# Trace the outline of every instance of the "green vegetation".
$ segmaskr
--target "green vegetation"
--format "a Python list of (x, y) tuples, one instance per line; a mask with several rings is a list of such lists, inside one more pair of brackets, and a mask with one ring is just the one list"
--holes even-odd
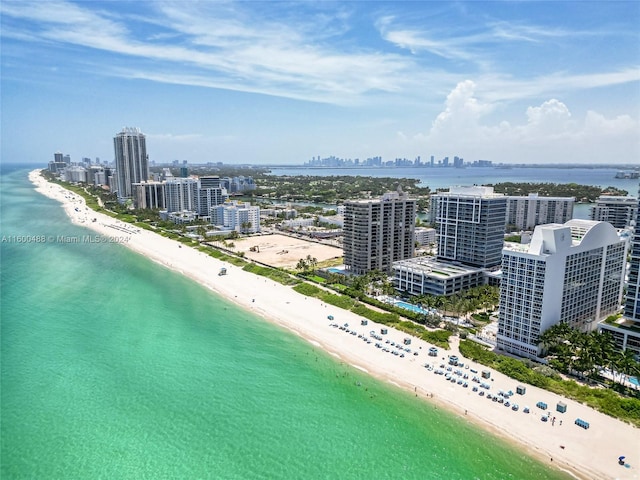
[(308, 254), (306, 258), (301, 258), (296, 265), (296, 269), (306, 273), (306, 272), (313, 271), (316, 269), (318, 262), (316, 258)]
[(594, 388), (569, 380), (564, 380), (551, 368), (543, 366), (536, 366), (532, 362), (498, 355), (488, 350), (484, 346), (469, 340), (464, 340), (459, 343), (461, 355), (498, 371), (518, 381), (539, 387), (585, 404), (603, 413), (631, 423), (640, 428), (640, 398), (624, 398), (612, 389)]
[(626, 375), (633, 376), (640, 376), (640, 364), (635, 359), (633, 353), (629, 350), (622, 352), (616, 348), (615, 342), (611, 334), (606, 331), (599, 333), (595, 331), (588, 333), (582, 333), (563, 322), (546, 330), (540, 337), (540, 341), (546, 351), (550, 366), (564, 373), (576, 374), (580, 377), (598, 381), (602, 367), (617, 373), (613, 378), (614, 382), (622, 383)]
[(506, 242), (521, 243), (521, 236), (519, 235), (511, 235), (504, 238), (505, 243)]
[(472, 312), (476, 312), (482, 310), (487, 311), (493, 309), (498, 305), (499, 299), (499, 288), (495, 286), (483, 285), (484, 286), (475, 287), (450, 296), (419, 295), (411, 298), (411, 302), (417, 305), (421, 305), (425, 308), (434, 308), (440, 310), (446, 315), (450, 315), (456, 317), (465, 316)]
[(281, 270), (245, 262), (243, 269), (248, 272), (266, 277), (284, 285), (297, 285), (300, 281), (300, 280)]
[(291, 201), (300, 201), (337, 204), (350, 199), (354, 199), (378, 197), (387, 192), (396, 190), (399, 185), (403, 191), (419, 199), (418, 208), (423, 211), (428, 203), (428, 196), (431, 192), (428, 187), (419, 186), (420, 181), (416, 179), (360, 176), (285, 176), (277, 176), (265, 174), (254, 174), (253, 179), (259, 187), (251, 194), (257, 197), (263, 197)]
[(562, 184), (550, 183), (524, 183), (504, 182), (493, 185), (496, 193), (503, 193), (510, 196), (525, 196), (531, 193), (537, 193), (541, 196), (575, 197), (578, 202), (584, 202), (593, 203), (600, 195), (608, 195), (625, 196), (629, 193), (624, 190), (618, 190), (617, 188), (610, 186), (604, 189), (595, 186), (583, 185), (579, 185), (575, 183)]
[[(448, 340), (452, 332), (443, 330), (429, 331), (424, 326), (414, 322), (400, 319), (400, 315), (395, 312), (383, 312), (369, 308), (362, 303), (355, 300), (349, 296), (333, 294), (314, 285), (305, 282), (293, 287), (294, 290), (303, 295), (317, 298), (327, 303), (343, 309), (348, 310), (373, 322), (391, 327), (422, 339), (441, 348), (445, 349), (449, 348)], [(413, 313), (400, 308), (402, 314)], [(386, 304), (381, 304), (387, 307), (397, 309)], [(367, 298), (374, 302), (376, 300)]]

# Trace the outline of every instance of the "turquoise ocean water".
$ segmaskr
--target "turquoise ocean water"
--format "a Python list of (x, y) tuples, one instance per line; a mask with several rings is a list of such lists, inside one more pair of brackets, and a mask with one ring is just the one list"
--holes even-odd
[(560, 479), (566, 477), (533, 460), (494, 437), (445, 412), (340, 363), (299, 338), (249, 314), (190, 281), (116, 244), (14, 243), (9, 237), (24, 235), (79, 235), (91, 233), (70, 223), (59, 204), (35, 192), (27, 178), (27, 170), (4, 170), (1, 176), (1, 416), (1, 479), (172, 479), (176, 478), (255, 479)]

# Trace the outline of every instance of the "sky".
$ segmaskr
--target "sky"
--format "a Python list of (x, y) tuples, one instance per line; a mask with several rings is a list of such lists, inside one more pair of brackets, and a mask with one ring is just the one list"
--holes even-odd
[(406, 1), (303, 2), (251, 1), (61, 1), (0, 0), (1, 32), (1, 162), (47, 163), (57, 150), (79, 161), (84, 157), (113, 160), (113, 137), (124, 127), (138, 127), (146, 136), (149, 159), (158, 163), (186, 160), (191, 163), (222, 162), (226, 164), (301, 164), (315, 157), (367, 158), (381, 155), (384, 160), (463, 156), (466, 162), (482, 159), (508, 163), (640, 163), (640, 1), (538, 1), (468, 2)]

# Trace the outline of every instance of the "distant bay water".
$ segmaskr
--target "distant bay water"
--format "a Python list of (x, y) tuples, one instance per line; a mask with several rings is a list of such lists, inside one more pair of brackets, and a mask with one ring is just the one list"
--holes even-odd
[(90, 231), (71, 224), (58, 203), (37, 193), (27, 178), (27, 170), (3, 167), (0, 176), (1, 234), (5, 240), (1, 244), (1, 479), (302, 479), (555, 479), (568, 478), (459, 418), (341, 363), (296, 336), (246, 312), (195, 283), (115, 244), (21, 243), (5, 239), (10, 237), (80, 235)]
[[(486, 185), (505, 182), (548, 183), (572, 183), (597, 186), (604, 188), (611, 186), (627, 191), (630, 196), (637, 196), (639, 188), (639, 179), (615, 179), (618, 168), (565, 167), (514, 167), (510, 168), (488, 167), (445, 168), (439, 167), (366, 167), (336, 168), (275, 167), (270, 171), (274, 175), (299, 175), (324, 176), (357, 175), (377, 177), (404, 178), (418, 179), (423, 186), (427, 186), (432, 190), (454, 186)], [(574, 218), (588, 219), (590, 206), (585, 204), (576, 204), (574, 208)]]
[(486, 185), (507, 182), (552, 183), (572, 183), (604, 187), (611, 186), (629, 191), (630, 195), (636, 195), (638, 188), (639, 180), (614, 178), (620, 169), (614, 168), (561, 167), (518, 167), (509, 168), (495, 167), (467, 167), (463, 168), (423, 167), (356, 167), (334, 168), (280, 167), (273, 167), (270, 172), (274, 175), (309, 175), (313, 176), (356, 175), (378, 177), (405, 178), (418, 179), (422, 185), (428, 186), (432, 190), (454, 186)]

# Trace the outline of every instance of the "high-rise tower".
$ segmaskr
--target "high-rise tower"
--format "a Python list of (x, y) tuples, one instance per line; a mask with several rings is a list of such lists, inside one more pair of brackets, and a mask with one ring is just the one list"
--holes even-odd
[(491, 268), (501, 264), (504, 239), (507, 198), (503, 194), (495, 194), (492, 187), (475, 186), (471, 187), (451, 187), (449, 191), (431, 195), (431, 221), (436, 224), (438, 236), (438, 260), (459, 262), (470, 267)]
[(383, 272), (389, 272), (394, 261), (401, 260), (413, 257), (415, 244), (414, 236), (416, 209), (416, 200), (401, 192), (386, 193), (380, 200), (361, 200), (345, 202), (343, 251), (344, 249), (344, 262), (348, 270), (356, 274), (364, 274), (372, 270), (379, 270)]
[(142, 182), (148, 180), (149, 175), (148, 162), (148, 156), (146, 150), (146, 136), (137, 128), (126, 127), (114, 137), (114, 147), (116, 170), (116, 186), (118, 199), (122, 204), (128, 199), (132, 198), (134, 194), (132, 184)]
[(507, 352), (535, 359), (540, 353), (539, 338), (542, 333), (559, 322), (566, 322), (572, 327), (584, 332), (595, 330), (599, 322), (618, 311), (622, 297), (625, 268), (626, 242), (617, 235), (616, 231), (609, 223), (575, 219), (562, 224), (550, 224), (536, 227), (529, 246), (511, 244), (503, 250), (502, 271), (497, 346)]

